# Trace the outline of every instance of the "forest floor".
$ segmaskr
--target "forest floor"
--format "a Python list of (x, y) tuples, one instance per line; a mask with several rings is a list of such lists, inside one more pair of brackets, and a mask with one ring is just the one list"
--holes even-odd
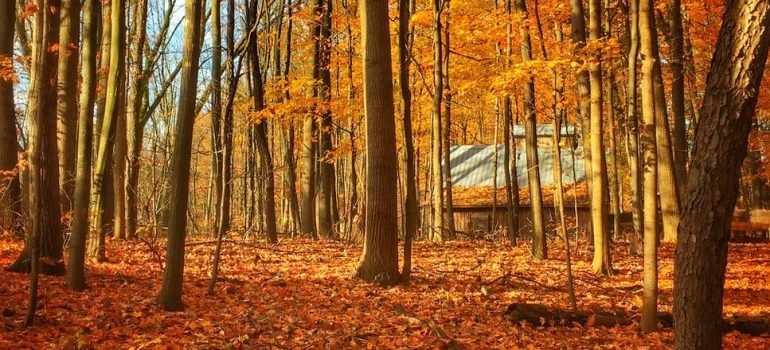
[[(109, 240), (107, 250), (110, 262), (88, 264), (88, 290), (81, 293), (68, 291), (63, 277), (41, 277), (41, 306), (34, 327), (22, 329), (28, 284), (28, 276), (0, 271), (0, 349), (75, 349), (79, 348), (130, 349), (329, 349), (358, 348), (375, 349), (444, 348), (489, 349), (670, 348), (673, 342), (671, 329), (643, 335), (636, 325), (612, 328), (594, 327), (541, 327), (537, 325), (515, 324), (502, 317), (508, 305), (514, 302), (540, 303), (551, 307), (568, 308), (563, 250), (557, 242), (549, 240), (550, 260), (538, 261), (530, 257), (528, 245), (511, 248), (501, 243), (457, 241), (443, 244), (417, 242), (414, 251), (414, 271), (411, 285), (386, 288), (372, 286), (350, 277), (362, 248), (338, 242), (287, 239), (274, 246), (258, 243), (224, 245), (221, 276), (215, 297), (205, 295), (213, 243), (189, 240), (186, 256), (184, 295), (185, 312), (163, 312), (154, 301), (162, 276), (160, 255), (165, 254), (162, 246), (151, 247), (141, 242)], [(591, 272), (589, 247), (582, 243), (573, 265), (579, 309), (589, 311), (623, 310), (636, 315), (640, 307), (642, 259), (629, 256), (623, 244), (613, 250), (615, 274), (610, 277), (595, 277)], [(731, 244), (723, 312), (728, 316), (770, 317), (770, 244)], [(662, 245), (660, 252), (660, 310), (670, 312), (672, 299), (673, 245)], [(733, 332), (724, 335), (726, 349), (770, 349), (770, 338), (748, 336)], [(0, 265), (8, 266), (22, 248), (20, 241), (0, 240)]]

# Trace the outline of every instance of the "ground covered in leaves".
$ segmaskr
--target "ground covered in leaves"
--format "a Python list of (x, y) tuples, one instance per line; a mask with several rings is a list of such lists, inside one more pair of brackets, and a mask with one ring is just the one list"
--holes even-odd
[[(456, 241), (443, 244), (416, 242), (412, 285), (385, 289), (350, 278), (361, 248), (336, 241), (283, 240), (277, 247), (250, 241), (245, 245), (237, 241), (225, 244), (220, 280), (215, 296), (205, 295), (213, 244), (207, 241), (192, 241), (188, 244), (184, 288), (185, 312), (163, 312), (154, 301), (162, 276), (161, 267), (162, 243), (152, 247), (144, 242), (110, 240), (108, 246), (109, 262), (88, 264), (88, 290), (81, 293), (67, 291), (63, 277), (41, 277), (41, 305), (34, 328), (22, 329), (28, 283), (28, 276), (0, 271), (0, 349), (83, 349), (220, 349), (225, 348), (286, 349), (336, 349), (349, 348), (398, 349), (431, 348), (480, 349), (669, 348), (673, 345), (671, 329), (642, 336), (635, 325), (608, 329), (600, 327), (546, 327), (510, 323), (502, 315), (511, 302), (541, 303), (548, 306), (568, 308), (562, 246), (551, 240), (549, 261), (532, 260), (525, 245), (514, 248), (499, 243)], [(581, 310), (621, 310), (638, 315), (641, 290), (641, 258), (629, 257), (623, 245), (614, 248), (615, 274), (610, 277), (595, 277), (590, 271), (590, 253), (583, 243), (574, 263), (578, 304)], [(731, 244), (723, 312), (728, 316), (770, 317), (770, 244)], [(660, 306), (663, 312), (671, 310), (673, 262), (673, 246), (662, 246), (660, 269)], [(730, 333), (725, 336), (726, 349), (770, 349), (770, 338)], [(0, 265), (9, 266), (22, 247), (19, 241), (0, 240)]]

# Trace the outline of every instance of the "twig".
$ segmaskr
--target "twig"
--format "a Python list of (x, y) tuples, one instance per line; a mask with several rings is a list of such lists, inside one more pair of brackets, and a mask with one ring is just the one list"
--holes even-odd
[(156, 258), (160, 268), (160, 271), (164, 271), (163, 259), (162, 257), (152, 244), (144, 238), (143, 239), (140, 235), (138, 238), (147, 245), (150, 250)]
[[(282, 250), (270, 247), (257, 245), (244, 242), (241, 242), (233, 240), (222, 240), (223, 245), (225, 243), (231, 244), (240, 245), (251, 248), (267, 250), (277, 252), (291, 254), (296, 253), (296, 251), (292, 251)], [(203, 245), (216, 244), (216, 240), (211, 240), (209, 241), (201, 241), (189, 242), (184, 245), (187, 247)]]

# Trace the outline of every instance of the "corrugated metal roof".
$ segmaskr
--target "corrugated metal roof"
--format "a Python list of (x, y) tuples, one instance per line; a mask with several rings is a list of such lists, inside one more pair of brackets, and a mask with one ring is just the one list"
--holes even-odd
[[(536, 132), (538, 136), (553, 136), (553, 124), (537, 124), (536, 128)], [(574, 125), (570, 124), (568, 125), (563, 125), (560, 127), (562, 136), (575, 135), (576, 130)], [(513, 133), (514, 137), (525, 137), (525, 127), (522, 125), (513, 125)]]
[[(495, 145), (460, 145), (450, 147), (451, 173), (454, 187), (472, 187), (493, 186), (494, 153)], [(584, 166), (582, 148), (578, 147), (577, 149), (562, 148), (561, 156), (562, 166), (562, 184), (574, 184), (576, 177), (578, 182), (585, 180), (585, 170)], [(553, 162), (552, 149), (538, 149), (539, 168), (542, 186), (553, 184)], [(516, 171), (519, 187), (528, 187), (527, 166), (525, 149), (516, 149)], [(497, 165), (497, 187), (505, 187), (504, 160), (504, 144), (498, 144)], [(575, 166), (573, 166), (573, 152), (575, 159)], [(573, 178), (573, 168), (575, 173)]]

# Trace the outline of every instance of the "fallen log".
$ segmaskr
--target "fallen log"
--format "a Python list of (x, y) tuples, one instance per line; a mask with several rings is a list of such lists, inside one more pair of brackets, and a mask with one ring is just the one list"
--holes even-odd
[[(548, 327), (561, 326), (600, 326), (607, 327), (626, 326), (639, 321), (637, 315), (632, 316), (622, 311), (610, 312), (591, 312), (571, 310), (553, 309), (540, 304), (512, 303), (506, 310), (504, 317), (516, 324), (523, 322), (538, 326)], [(723, 332), (730, 332), (735, 331), (754, 336), (770, 335), (770, 321), (762, 318), (736, 317), (738, 318), (724, 318), (723, 323)], [(673, 328), (674, 322), (672, 314), (668, 313), (659, 313), (658, 322), (662, 328)]]

